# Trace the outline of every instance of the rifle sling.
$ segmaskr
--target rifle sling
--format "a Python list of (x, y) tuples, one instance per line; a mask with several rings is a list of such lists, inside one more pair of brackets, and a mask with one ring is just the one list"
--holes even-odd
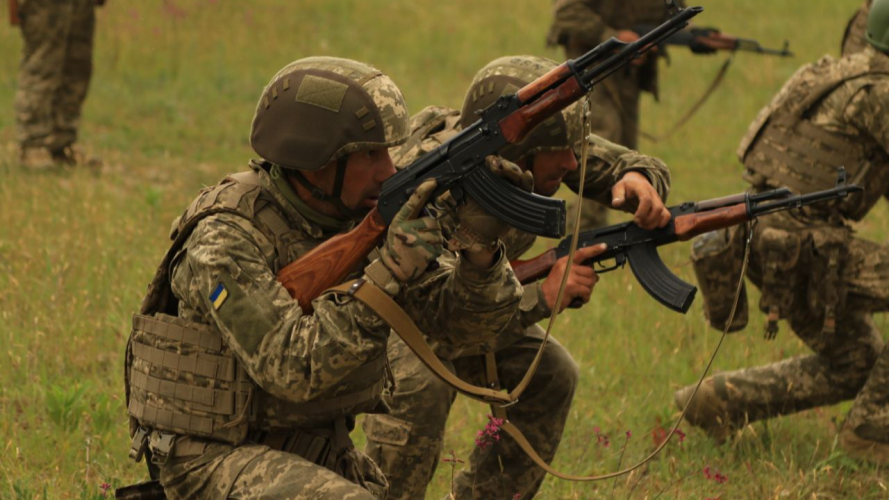
[(672, 125), (665, 134), (658, 136), (640, 130), (639, 135), (648, 140), (655, 143), (669, 139), (688, 123), (697, 113), (721, 84), (733, 60), (734, 52), (726, 60), (713, 80), (710, 85), (704, 93), (675, 124)]

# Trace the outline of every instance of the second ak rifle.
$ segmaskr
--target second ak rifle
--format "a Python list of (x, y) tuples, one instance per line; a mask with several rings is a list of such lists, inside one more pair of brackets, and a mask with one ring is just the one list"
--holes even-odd
[[(785, 40), (784, 45), (781, 49), (765, 48), (757, 40), (741, 38), (723, 33), (717, 28), (709, 27), (693, 27), (679, 31), (662, 42), (662, 44), (688, 47), (692, 52), (700, 54), (707, 54), (719, 51), (743, 51), (785, 57), (792, 57), (793, 53), (789, 50), (789, 41)], [(640, 35), (650, 31), (655, 25), (638, 25), (632, 30)]]
[[(835, 188), (796, 196), (789, 189), (783, 188), (755, 194), (745, 193), (699, 202), (688, 202), (669, 208), (672, 218), (667, 227), (651, 230), (641, 229), (633, 221), (583, 232), (578, 235), (578, 248), (607, 243), (607, 251), (583, 264), (594, 267), (599, 274), (623, 267), (628, 262), (638, 282), (648, 293), (666, 307), (678, 312), (686, 313), (695, 298), (696, 287), (683, 281), (669, 270), (658, 254), (657, 247), (679, 241), (686, 241), (697, 235), (743, 223), (763, 215), (819, 203), (842, 199), (852, 193), (862, 191), (861, 187), (846, 184), (845, 170), (840, 166)], [(529, 260), (517, 260), (510, 262), (518, 278), (524, 285), (546, 276), (557, 260), (569, 254), (572, 241), (570, 237), (561, 241), (557, 247)], [(580, 302), (572, 302), (571, 307), (578, 307)], [(613, 265), (603, 265), (613, 259)]]
[(280, 271), (277, 278), (306, 313), (311, 311), (311, 301), (329, 288), (343, 282), (379, 243), (392, 220), (419, 185), (429, 178), (438, 180), (434, 197), (448, 191), (459, 203), (468, 195), (490, 213), (517, 229), (545, 237), (562, 237), (565, 233), (565, 202), (528, 193), (500, 178), (484, 167), (485, 157), (497, 154), (504, 146), (520, 143), (539, 124), (582, 98), (604, 79), (687, 26), (690, 20), (704, 10), (700, 6), (677, 10), (671, 18), (631, 44), (612, 38), (576, 59), (569, 60), (512, 94), (502, 96), (480, 114), (481, 118), (448, 141), (423, 156), (384, 182), (377, 205), (354, 230), (329, 239)]

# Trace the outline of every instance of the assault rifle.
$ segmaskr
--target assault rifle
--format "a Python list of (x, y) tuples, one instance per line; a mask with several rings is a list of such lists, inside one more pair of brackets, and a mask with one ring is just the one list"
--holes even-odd
[[(667, 45), (686, 46), (693, 52), (699, 54), (711, 54), (720, 50), (731, 51), (745, 51), (791, 58), (793, 54), (789, 49), (789, 41), (785, 41), (782, 49), (776, 49), (764, 48), (757, 40), (736, 37), (731, 35), (723, 34), (718, 28), (708, 27), (696, 27), (682, 30), (662, 42)], [(641, 34), (649, 32), (655, 26), (651, 25), (640, 25), (633, 28), (634, 32)]]
[(605, 78), (688, 25), (689, 20), (704, 10), (700, 7), (680, 9), (667, 21), (630, 44), (612, 38), (578, 58), (567, 61), (511, 95), (504, 95), (480, 114), (480, 119), (440, 146), (417, 160), (384, 182), (377, 205), (354, 230), (326, 241), (280, 271), (277, 278), (307, 313), (311, 308), (311, 301), (325, 290), (341, 283), (378, 244), (395, 215), (419, 185), (430, 177), (437, 180), (436, 196), (448, 191), (459, 202), (469, 195), (490, 213), (520, 230), (547, 237), (562, 237), (565, 232), (565, 201), (530, 194), (502, 179), (484, 167), (484, 159), (510, 144), (518, 144), (539, 124), (579, 100)]
[[(686, 313), (694, 299), (696, 287), (681, 280), (666, 267), (657, 252), (657, 247), (679, 241), (685, 241), (703, 233), (736, 225), (763, 215), (843, 198), (852, 193), (862, 191), (861, 187), (846, 184), (845, 168), (839, 167), (836, 186), (832, 189), (796, 196), (787, 187), (756, 194), (743, 193), (701, 202), (688, 202), (669, 208), (672, 218), (667, 227), (651, 230), (641, 229), (633, 221), (583, 232), (578, 235), (578, 249), (604, 243), (609, 246), (605, 252), (583, 264), (598, 267), (597, 272), (604, 273), (623, 267), (628, 261), (636, 278), (645, 290), (663, 305), (675, 311)], [(557, 247), (529, 260), (516, 260), (511, 263), (517, 277), (524, 285), (547, 275), (557, 260), (568, 255), (572, 241), (570, 237), (561, 241)], [(608, 267), (602, 263), (614, 259), (614, 264)], [(580, 307), (579, 298), (570, 307)]]

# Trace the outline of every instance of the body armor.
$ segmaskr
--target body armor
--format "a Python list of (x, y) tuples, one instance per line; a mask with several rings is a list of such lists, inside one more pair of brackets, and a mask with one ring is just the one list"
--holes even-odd
[(864, 195), (851, 196), (839, 204), (838, 211), (844, 217), (859, 221), (881, 197), (889, 180), (884, 166), (889, 159), (885, 151), (870, 137), (850, 127), (824, 126), (817, 123), (820, 107), (833, 92), (847, 84), (853, 86), (850, 97), (874, 81), (889, 76), (889, 60), (869, 49), (863, 53), (837, 60), (827, 57), (800, 69), (789, 81), (769, 105), (761, 111), (742, 141), (737, 154), (748, 170), (748, 176), (756, 188), (784, 186), (798, 192), (808, 192), (827, 189), (835, 184), (837, 167), (845, 166), (851, 182), (866, 188)]

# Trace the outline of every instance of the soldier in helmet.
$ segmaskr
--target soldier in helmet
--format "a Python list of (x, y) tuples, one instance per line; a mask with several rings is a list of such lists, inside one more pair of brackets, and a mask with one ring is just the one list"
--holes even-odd
[[(126, 357), (126, 385), (132, 437), (131, 458), (147, 457), (152, 476), (159, 480), (168, 498), (369, 499), (386, 497), (386, 480), (374, 463), (354, 448), (349, 437), (356, 413), (388, 411), (380, 396), (388, 381), (386, 356), (389, 328), (361, 302), (327, 292), (312, 302), (314, 312), (307, 314), (275, 279), (279, 270), (328, 238), (349, 228), (375, 205), (383, 181), (396, 172), (387, 149), (403, 143), (408, 137), (408, 114), (401, 92), (389, 78), (369, 65), (345, 59), (318, 57), (294, 61), (276, 74), (261, 95), (252, 127), (251, 144), (262, 159), (251, 161), (249, 171), (228, 176), (218, 185), (204, 189), (173, 225), (169, 249), (134, 320)], [(410, 217), (430, 193), (435, 181), (423, 184), (394, 219), (378, 258), (364, 268), (364, 277), (389, 293), (433, 340), (455, 348), (471, 346), (501, 332), (515, 314), (522, 293), (499, 242), (463, 251), (456, 259), (441, 254), (441, 229), (433, 217)], [(475, 220), (485, 225), (484, 214), (475, 213)]]
[[(456, 393), (429, 371), (402, 341), (390, 342), (389, 355), (396, 381), (396, 390), (384, 400), (393, 408), (389, 415), (369, 415), (363, 423), (368, 442), (365, 450), (380, 466), (390, 481), (390, 499), (422, 499), (441, 455), (446, 421)], [(503, 387), (512, 388), (518, 384), (540, 346), (544, 332), (536, 323), (550, 315), (562, 277), (557, 271), (541, 283), (525, 287), (520, 314), (503, 334), (479, 347), (456, 349), (450, 346), (438, 346), (437, 352), (461, 378), (488, 386), (487, 374), (490, 369)], [(411, 137), (392, 154), (397, 166), (405, 167), (474, 122), (477, 112), (493, 104), (500, 95), (514, 92), (557, 66), (552, 60), (531, 56), (513, 56), (496, 59), (479, 71), (466, 94), (461, 111), (434, 106), (425, 109), (411, 119)], [(663, 162), (593, 136), (589, 137), (589, 170), (583, 195), (614, 204), (635, 214), (637, 224), (650, 228), (666, 225), (670, 217), (661, 200), (667, 197), (670, 176)], [(534, 379), (518, 403), (508, 408), (508, 418), (521, 430), (544, 459), (551, 462), (560, 441), (578, 377), (578, 367), (566, 349), (551, 337)], [(582, 138), (580, 103), (535, 128), (522, 144), (504, 148), (498, 154), (533, 175), (534, 192), (551, 197), (564, 182), (577, 191), (577, 156)], [(535, 496), (546, 473), (534, 464), (509, 436), (490, 447), (474, 449), (467, 471), (460, 472), (455, 480), (457, 499), (511, 498), (518, 493), (524, 500)], [(568, 297), (587, 300), (597, 277), (590, 269), (575, 265), (566, 292)], [(535, 236), (514, 229), (501, 234), (510, 260), (518, 258), (534, 244)], [(466, 240), (459, 229), (462, 222), (443, 219), (444, 233), (459, 245)]]
[[(862, 51), (837, 59), (827, 56), (800, 69), (756, 118), (741, 144), (738, 152), (753, 192), (785, 186), (798, 193), (830, 188), (835, 182), (837, 166), (844, 165), (851, 181), (865, 189), (841, 201), (763, 217), (754, 230), (747, 278), (763, 291), (759, 307), (768, 315), (767, 334), (777, 334), (778, 321), (785, 318), (794, 332), (814, 353), (771, 364), (723, 373), (708, 379), (692, 402), (687, 419), (722, 441), (745, 423), (854, 399), (838, 441), (850, 456), (889, 465), (889, 353), (871, 315), (875, 312), (889, 310), (889, 248), (853, 236), (851, 222), (860, 221), (889, 190), (889, 127), (886, 120), (889, 107), (889, 0), (875, 0), (868, 18), (866, 39), (869, 45)], [(735, 260), (722, 256), (742, 253), (724, 250), (742, 245), (742, 237), (723, 231), (702, 236), (693, 246), (693, 259), (705, 293), (729, 269), (740, 269)], [(707, 296), (706, 302), (731, 302), (733, 290)], [(676, 402), (680, 407), (690, 398), (691, 386), (677, 391)]]
[[(657, 25), (667, 20), (669, 14), (663, 0), (553, 0), (553, 22), (547, 38), (548, 46), (562, 45), (568, 58), (576, 58), (612, 37), (625, 42), (633, 42), (641, 37), (632, 28), (642, 25)], [(632, 149), (637, 149), (639, 130), (639, 105), (641, 92), (649, 92), (658, 98), (657, 57), (655, 52), (648, 52), (636, 63), (625, 67), (609, 77), (592, 93), (592, 107), (594, 111), (591, 122), (593, 133), (610, 141)], [(607, 205), (588, 199), (577, 199), (582, 207), (582, 228), (587, 229), (607, 225)]]

